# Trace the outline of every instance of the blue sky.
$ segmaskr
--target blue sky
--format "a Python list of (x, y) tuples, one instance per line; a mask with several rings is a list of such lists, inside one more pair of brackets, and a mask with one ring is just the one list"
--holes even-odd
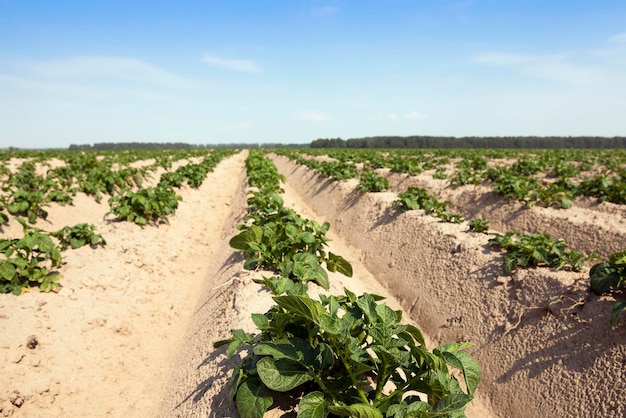
[(111, 141), (178, 141), (201, 144), (233, 142), (270, 142), (307, 143), (318, 138), (348, 138), (379, 135), (594, 135), (605, 136), (626, 135), (626, 1), (534, 1), (474, 0), (250, 1), (126, 1), (0, 0), (0, 146), (55, 147)]

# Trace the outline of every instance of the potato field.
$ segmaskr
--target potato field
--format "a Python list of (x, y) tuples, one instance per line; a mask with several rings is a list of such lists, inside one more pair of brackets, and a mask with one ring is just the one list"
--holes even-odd
[(191, 149), (136, 151), (0, 151), (0, 416), (27, 417), (320, 417), (624, 417), (626, 413), (626, 254), (626, 151), (556, 150)]

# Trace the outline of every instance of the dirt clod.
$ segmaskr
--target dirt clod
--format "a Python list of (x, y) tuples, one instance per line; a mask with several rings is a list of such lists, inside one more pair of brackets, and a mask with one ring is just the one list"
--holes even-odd
[(26, 346), (30, 349), (35, 349), (38, 345), (39, 343), (36, 335), (31, 335), (27, 338), (26, 342)]

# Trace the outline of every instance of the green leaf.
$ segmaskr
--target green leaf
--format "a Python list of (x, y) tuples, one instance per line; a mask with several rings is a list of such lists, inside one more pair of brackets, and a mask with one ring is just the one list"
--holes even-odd
[(302, 281), (306, 282), (312, 280), (316, 282), (325, 289), (329, 288), (328, 276), (325, 270), (320, 265), (316, 256), (307, 252), (295, 254), (292, 259), (294, 263), (292, 267), (292, 273)]
[(266, 315), (255, 313), (254, 312), (251, 316), (254, 323), (257, 328), (257, 329), (262, 330), (261, 331), (269, 328), (269, 320)]
[(10, 262), (6, 260), (0, 264), (0, 276), (4, 279), (8, 281), (12, 280), (15, 276), (16, 272), (14, 265)]
[(335, 316), (332, 316), (328, 314), (320, 314), (318, 320), (318, 321), (323, 331), (333, 335), (339, 335), (341, 332), (341, 328), (340, 319)]
[(418, 342), (422, 345), (425, 345), (425, 340), (421, 332), (418, 328), (410, 324), (406, 326), (405, 332), (406, 332), (410, 335)]
[(401, 311), (395, 311), (388, 306), (384, 304), (376, 305), (376, 311), (377, 315), (383, 324), (389, 327), (398, 323), (401, 319), (402, 315)]
[(255, 257), (247, 259), (244, 263), (244, 269), (249, 270), (255, 270), (258, 266), (260, 264), (260, 260), (257, 258)]
[(462, 411), (465, 406), (473, 399), (471, 396), (464, 394), (451, 394), (446, 396), (433, 405), (432, 412), (438, 415), (443, 415), (453, 413), (458, 411)]
[(275, 360), (269, 357), (265, 357), (257, 362), (257, 371), (259, 376), (262, 381), (269, 389), (281, 392), (286, 392), (308, 381), (312, 380), (315, 377), (309, 373), (308, 370), (298, 363), (285, 358), (279, 360)]
[(382, 413), (378, 409), (371, 405), (367, 404), (362, 404), (354, 404), (347, 406), (328, 406), (328, 411), (333, 414), (340, 416), (345, 416), (355, 418), (383, 418)]
[(361, 310), (363, 312), (369, 323), (376, 323), (378, 319), (378, 316), (376, 312), (376, 304), (374, 298), (370, 295), (366, 293), (359, 297), (357, 301), (357, 305)]
[(326, 409), (326, 402), (324, 398), (324, 393), (317, 391), (309, 393), (302, 398), (299, 403), (298, 406), (297, 418), (323, 418), (327, 417), (328, 413)]
[(286, 340), (273, 342), (269, 341), (260, 342), (253, 349), (254, 354), (261, 356), (270, 356), (277, 360), (284, 358), (290, 359), (296, 362), (299, 362), (301, 358), (298, 354), (296, 347), (290, 342)]
[(244, 341), (240, 340), (233, 340), (229, 345), (227, 349), (227, 353), (226, 354), (227, 358), (231, 358), (234, 353), (243, 345)]
[(564, 197), (560, 199), (560, 204), (563, 209), (568, 209), (572, 207), (573, 206), (573, 202), (570, 198)]
[(441, 353), (446, 363), (458, 369), (462, 370), (469, 395), (473, 395), (477, 387), (480, 380), (482, 371), (478, 362), (470, 355), (461, 351), (455, 352), (445, 351)]
[(590, 270), (589, 277), (590, 275), (591, 288), (597, 296), (609, 291), (610, 289), (618, 286), (621, 280), (619, 272), (607, 262), (603, 262), (594, 265)]
[(288, 295), (284, 296), (275, 296), (273, 299), (278, 305), (291, 313), (299, 315), (317, 323), (320, 315), (324, 313), (324, 309), (322, 305), (306, 296)]
[(298, 234), (300, 232), (296, 226), (290, 223), (291, 224), (287, 224), (285, 228), (285, 233), (289, 238), (294, 239)]
[(326, 262), (327, 267), (329, 271), (334, 272), (338, 272), (348, 277), (352, 277), (353, 271), (351, 264), (340, 255), (336, 255), (331, 252), (330, 251), (328, 255), (328, 259)]
[(391, 374), (401, 363), (394, 355), (390, 353), (388, 349), (381, 345), (373, 345), (371, 348), (376, 355), (380, 364), (377, 368), (379, 379), (385, 378)]
[(314, 244), (316, 242), (316, 238), (315, 237), (311, 232), (306, 232), (306, 231), (297, 235), (296, 240), (304, 243), (310, 245), (310, 244)]
[(386, 413), (387, 417), (401, 418), (410, 417), (418, 417), (425, 416), (421, 413), (431, 411), (431, 406), (427, 403), (420, 401), (416, 401), (407, 405), (404, 401), (400, 404), (394, 404), (389, 407)]
[(4, 252), (5, 249), (12, 245), (13, 241), (14, 240), (6, 239), (1, 239), (0, 242), (0, 252)]
[(236, 401), (237, 409), (241, 418), (262, 418), (267, 410), (273, 403), (273, 399), (265, 386), (256, 378), (247, 378), (239, 387), (236, 393)]
[(250, 247), (250, 243), (260, 243), (263, 235), (263, 230), (259, 227), (255, 225), (251, 225), (250, 227), (234, 237), (229, 241), (229, 245), (233, 248), (241, 251), (245, 251)]
[(615, 326), (619, 317), (626, 308), (626, 302), (620, 302), (615, 304), (611, 314), (610, 317), (610, 324), (611, 326)]
[(71, 240), (71, 247), (72, 249), (76, 249), (86, 245), (87, 241), (84, 239), (79, 239), (75, 238)]
[(344, 292), (348, 299), (351, 303), (355, 303), (357, 300), (357, 295), (353, 292), (346, 288), (344, 288)]

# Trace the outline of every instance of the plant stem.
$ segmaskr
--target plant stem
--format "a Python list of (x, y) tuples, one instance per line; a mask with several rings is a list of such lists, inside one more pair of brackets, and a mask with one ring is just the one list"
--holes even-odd
[(355, 388), (356, 388), (362, 401), (366, 404), (369, 404), (369, 401), (365, 393), (361, 388), (361, 387), (358, 383), (357, 377), (352, 373), (352, 370), (341, 348), (337, 347), (334, 340), (331, 340), (332, 346), (334, 352), (338, 353), (339, 356), (345, 369), (349, 375)]

